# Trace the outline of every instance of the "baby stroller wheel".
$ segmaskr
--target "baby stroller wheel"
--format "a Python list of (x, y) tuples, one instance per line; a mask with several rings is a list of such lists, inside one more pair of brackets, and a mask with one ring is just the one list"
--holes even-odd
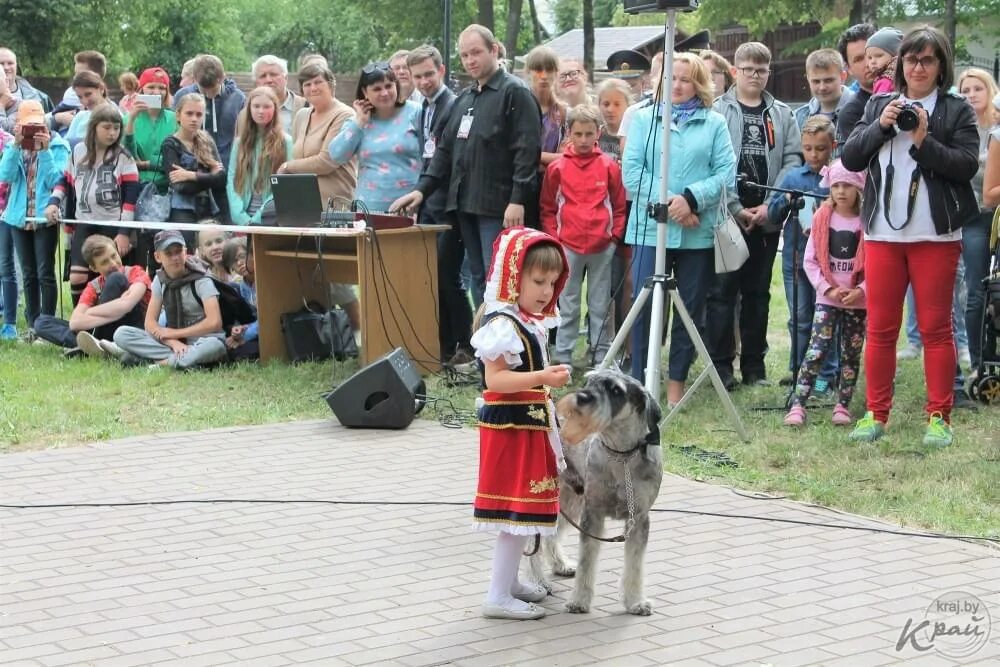
[(968, 393), (971, 399), (978, 402), (980, 400), (979, 395), (979, 377), (972, 377), (969, 382), (968, 387)]
[(977, 388), (978, 400), (987, 405), (1000, 405), (1000, 377), (991, 375), (981, 378), (977, 383)]

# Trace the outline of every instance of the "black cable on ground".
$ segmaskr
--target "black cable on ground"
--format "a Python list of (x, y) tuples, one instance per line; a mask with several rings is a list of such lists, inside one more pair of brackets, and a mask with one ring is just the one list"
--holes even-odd
[[(439, 506), (470, 507), (473, 503), (466, 501), (351, 501), (304, 499), (264, 499), (220, 498), (216, 499), (194, 499), (93, 503), (58, 503), (25, 505), (11, 504), (0, 504), (0, 509), (64, 509), (87, 508), (115, 508), (149, 506), (166, 506), (188, 504), (279, 504), (285, 505), (300, 504), (343, 506)], [(1000, 538), (934, 533), (924, 533), (875, 527), (837, 524), (784, 518), (667, 508), (652, 508), (650, 512), (683, 514), (721, 518), (730, 518), (859, 531), (902, 536), (937, 539), (952, 539), (968, 541), (984, 541), (1000, 545)]]

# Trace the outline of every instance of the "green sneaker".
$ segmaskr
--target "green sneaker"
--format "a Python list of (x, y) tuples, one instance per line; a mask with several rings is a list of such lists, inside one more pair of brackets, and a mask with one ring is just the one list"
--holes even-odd
[(923, 441), (924, 446), (937, 447), (946, 447), (952, 444), (953, 440), (953, 435), (951, 427), (943, 418), (942, 413), (935, 412), (930, 417)]
[(884, 436), (886, 429), (884, 424), (875, 420), (873, 412), (869, 411), (856, 423), (854, 430), (850, 433), (849, 437), (851, 441), (860, 442), (875, 442)]

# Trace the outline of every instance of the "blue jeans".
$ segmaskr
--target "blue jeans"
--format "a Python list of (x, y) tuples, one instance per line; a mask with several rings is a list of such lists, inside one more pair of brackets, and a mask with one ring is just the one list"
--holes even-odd
[(459, 212), (457, 216), (472, 279), (471, 290), (474, 304), (476, 309), (482, 304), (486, 281), (493, 253), (493, 244), (503, 229), (503, 219), (499, 217), (489, 217), (473, 215)]
[(33, 328), (36, 318), (41, 314), (52, 316), (55, 312), (57, 304), (58, 283), (56, 277), (56, 254), (61, 228), (57, 225), (46, 225), (30, 231), (12, 227), (13, 240), (21, 266), (25, 300), (25, 317), (29, 328)]
[(966, 274), (967, 300), (965, 314), (969, 349), (973, 367), (977, 367), (981, 361), (982, 351), (983, 315), (985, 300), (985, 287), (982, 280), (988, 275), (990, 255), (988, 244), (993, 212), (989, 211), (981, 214), (963, 227), (963, 249), (962, 253)]
[[(789, 353), (789, 369), (793, 374), (801, 367), (810, 343), (816, 299), (815, 290), (804, 270), (804, 253), (808, 238), (801, 232), (798, 236), (798, 245), (797, 260), (799, 268), (798, 274), (797, 347), (797, 358), (792, 358), (792, 349)], [(786, 224), (783, 233), (782, 262), (782, 270), (786, 300), (789, 311), (788, 329), (790, 337), (794, 335), (791, 315), (794, 302), (795, 283), (793, 279), (794, 262), (791, 224)], [(835, 340), (824, 357), (819, 377), (831, 384), (835, 383), (839, 369), (840, 347)], [(838, 323), (834, 328), (834, 340), (838, 336), (840, 327)]]
[(12, 326), (16, 325), (18, 305), (18, 287), (15, 264), (15, 251), (13, 237), (13, 227), (0, 221), (0, 304), (3, 308), (4, 323)]
[[(714, 250), (710, 248), (683, 250), (667, 249), (666, 254), (666, 273), (676, 278), (679, 295), (703, 339), (704, 335), (708, 291), (712, 283), (714, 275)], [(685, 382), (697, 351), (681, 319), (674, 313), (673, 321), (670, 325), (670, 337), (668, 371), (669, 380)], [(632, 343), (632, 376), (641, 382), (645, 381), (645, 367), (648, 350), (652, 293), (631, 329)], [(638, 297), (646, 278), (653, 274), (655, 261), (655, 248), (650, 246), (633, 246), (632, 270), (634, 299)], [(669, 322), (671, 309), (665, 293), (664, 316), (666, 326)]]

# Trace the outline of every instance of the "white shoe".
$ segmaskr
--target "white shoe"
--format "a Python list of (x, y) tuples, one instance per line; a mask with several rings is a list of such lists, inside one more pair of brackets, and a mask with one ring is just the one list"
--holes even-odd
[(897, 360), (911, 360), (920, 358), (921, 354), (921, 347), (908, 342), (905, 347), (899, 350), (896, 355)]
[(98, 341), (98, 345), (109, 355), (120, 360), (124, 357), (125, 353), (117, 344), (112, 341), (103, 339)]
[(98, 340), (90, 332), (82, 331), (76, 335), (77, 345), (87, 356), (99, 358), (106, 357), (108, 354), (100, 345)]

